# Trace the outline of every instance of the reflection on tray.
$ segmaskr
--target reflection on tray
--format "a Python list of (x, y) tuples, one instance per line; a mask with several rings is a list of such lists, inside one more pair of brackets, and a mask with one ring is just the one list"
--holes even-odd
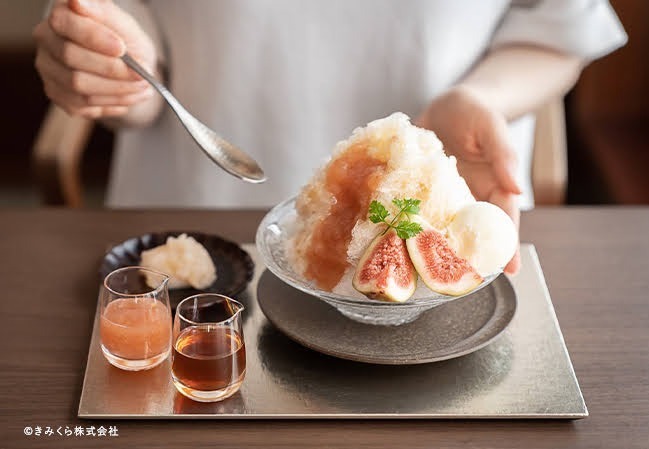
[(190, 399), (175, 391), (173, 405), (173, 414), (210, 415), (232, 413), (245, 413), (246, 408), (244, 400), (240, 391), (230, 397), (219, 402), (208, 403), (206, 402), (197, 402)]
[(110, 394), (104, 395), (103, 400), (107, 402), (105, 406), (118, 409), (125, 404), (130, 404), (134, 407), (133, 414), (146, 415), (155, 411), (159, 402), (163, 397), (158, 393), (167, 389), (169, 385), (168, 376), (170, 368), (169, 358), (160, 365), (154, 368), (148, 370), (135, 372), (124, 371), (111, 365), (106, 361), (102, 360), (106, 367), (106, 383), (110, 385), (119, 385), (123, 388), (116, 388), (111, 390)]
[[(361, 409), (367, 413), (380, 412), (380, 404), (390, 403), (396, 413), (416, 413), (429, 409), (432, 401), (458, 407), (470, 402), (478, 394), (483, 397), (485, 392), (497, 386), (507, 375), (511, 368), (512, 356), (512, 343), (506, 334), (490, 345), (478, 351), (463, 357), (430, 364), (403, 366), (375, 365), (344, 360), (321, 354), (303, 347), (283, 335), (268, 323), (260, 330), (257, 346), (258, 355), (263, 369), (279, 384), (296, 389), (294, 393), (308, 403), (313, 402), (321, 406), (327, 401), (340, 412), (345, 409), (354, 412)], [(427, 394), (416, 394), (426, 385)], [(458, 378), (458, 372), (466, 373)]]

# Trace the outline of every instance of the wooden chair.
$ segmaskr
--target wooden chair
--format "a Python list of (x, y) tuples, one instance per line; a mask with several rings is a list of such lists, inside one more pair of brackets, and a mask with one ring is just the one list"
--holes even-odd
[(60, 205), (76, 208), (83, 206), (83, 188), (81, 180), (81, 159), (95, 124), (94, 121), (79, 117), (70, 116), (53, 103), (49, 108), (34, 143), (32, 161), (38, 187), (45, 205)]
[(565, 118), (563, 99), (557, 99), (547, 104), (537, 111), (532, 162), (531, 181), (536, 205), (559, 205), (564, 204), (567, 186), (568, 169)]
[[(77, 117), (71, 117), (55, 105), (51, 105), (35, 141), (33, 152), (33, 163), (37, 181), (45, 205), (61, 205), (74, 208), (83, 206), (83, 190), (80, 171), (82, 156), (95, 125), (93, 121)], [(532, 182), (536, 205), (554, 205), (563, 204), (567, 181), (566, 137), (564, 112), (562, 98), (549, 103), (538, 111), (534, 145), (532, 169)]]

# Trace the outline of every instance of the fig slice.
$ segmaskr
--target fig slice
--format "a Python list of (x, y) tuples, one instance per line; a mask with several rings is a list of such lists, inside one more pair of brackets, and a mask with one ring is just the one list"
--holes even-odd
[(355, 289), (372, 299), (378, 299), (393, 302), (403, 302), (409, 299), (414, 293), (417, 281), (417, 274), (408, 254), (405, 241), (398, 236), (394, 229), (390, 229), (389, 231), (374, 238), (362, 256), (357, 266), (352, 283)]
[(410, 258), (417, 272), (428, 288), (435, 292), (447, 295), (458, 296), (465, 294), (476, 288), (480, 283), (484, 280), (469, 263), (468, 261), (460, 257), (453, 251), (444, 235), (418, 216), (416, 220), (422, 225), (423, 230), (413, 237), (406, 240), (406, 244)]

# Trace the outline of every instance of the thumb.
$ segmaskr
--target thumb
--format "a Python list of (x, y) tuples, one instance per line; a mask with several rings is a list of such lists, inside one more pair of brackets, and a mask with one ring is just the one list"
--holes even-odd
[(514, 150), (511, 146), (508, 140), (507, 129), (507, 125), (503, 122), (491, 128), (485, 137), (485, 148), (487, 157), (500, 188), (507, 192), (520, 196), (521, 190), (516, 181), (516, 169), (518, 165), (518, 159)]
[(483, 122), (489, 126), (482, 126), (478, 134), (488, 162), (490, 163), (492, 171), (501, 189), (505, 191), (516, 195), (521, 194), (521, 190), (515, 178), (517, 163), (517, 156), (515, 151), (509, 142), (509, 131), (504, 117), (499, 116), (495, 116), (490, 119)]
[(68, 7), (74, 12), (92, 19), (103, 24), (117, 33), (123, 40), (128, 42), (137, 41), (141, 35), (141, 31), (138, 23), (132, 16), (113, 3), (113, 0), (68, 0)]
[[(504, 210), (509, 215), (518, 232), (520, 228), (520, 211), (516, 203), (516, 196), (497, 188), (489, 195), (488, 201)], [(519, 239), (519, 243), (513, 257), (505, 268), (505, 272), (511, 274), (515, 274), (519, 271), (521, 263), (520, 254), (520, 236)]]
[(517, 195), (521, 194), (521, 190), (515, 178), (515, 174), (517, 165), (516, 159), (503, 155), (498, 155), (493, 158), (491, 162), (493, 172), (501, 188), (513, 194)]

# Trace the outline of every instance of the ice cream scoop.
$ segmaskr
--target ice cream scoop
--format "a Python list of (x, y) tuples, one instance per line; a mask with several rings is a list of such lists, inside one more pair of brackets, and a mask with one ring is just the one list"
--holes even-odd
[(476, 202), (467, 205), (460, 209), (447, 228), (449, 244), (457, 255), (467, 260), (471, 265), (481, 276), (486, 277), (503, 269), (513, 256), (517, 247), (518, 235), (516, 228), (510, 217), (500, 208), (490, 203), (484, 202)]

